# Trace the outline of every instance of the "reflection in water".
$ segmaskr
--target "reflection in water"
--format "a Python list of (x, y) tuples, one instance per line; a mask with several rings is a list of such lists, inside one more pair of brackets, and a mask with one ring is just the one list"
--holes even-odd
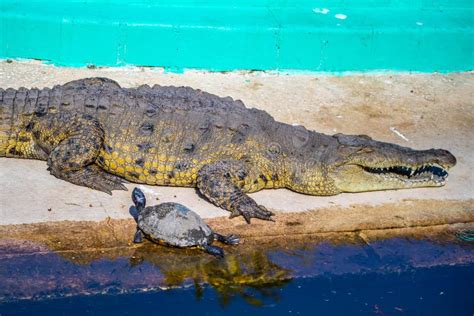
[[(215, 258), (195, 249), (180, 249), (158, 246), (148, 241), (138, 246), (127, 245), (135, 227), (131, 226), (120, 235), (118, 233), (105, 235), (110, 237), (99, 239), (97, 234), (88, 239), (85, 233), (83, 239), (65, 239), (63, 233), (51, 230), (41, 236), (50, 236), (49, 242), (27, 241), (19, 236), (0, 238), (0, 303), (11, 300), (28, 299), (48, 300), (55, 297), (66, 297), (86, 295), (136, 293), (155, 291), (161, 289), (195, 286), (195, 297), (207, 303), (215, 294), (222, 306), (228, 306), (231, 301), (244, 301), (247, 307), (278, 305), (281, 293), (286, 293), (304, 278), (312, 278), (319, 283), (324, 279), (342, 276), (362, 276), (368, 273), (381, 276), (411, 269), (423, 269), (433, 267), (472, 264), (474, 260), (474, 249), (472, 243), (462, 241), (436, 242), (431, 240), (396, 238), (375, 241), (368, 243), (336, 237), (330, 243), (327, 236), (310, 239), (306, 234), (303, 239), (273, 238), (267, 242), (261, 239), (248, 239), (237, 247), (227, 247), (225, 259)], [(282, 294), (281, 301), (285, 300), (289, 294)], [(300, 299), (299, 293), (294, 299)], [(77, 230), (82, 235), (84, 230)]]
[(461, 230), (457, 232), (456, 233), (457, 238), (458, 238), (461, 240), (470, 242), (474, 242), (474, 229), (464, 229), (466, 230)]
[(262, 306), (263, 298), (272, 300), (276, 302), (279, 300), (278, 290), (291, 280), (291, 271), (281, 267), (269, 260), (268, 256), (265, 252), (259, 251), (244, 254), (227, 254), (225, 258), (219, 259), (199, 254), (191, 250), (177, 255), (178, 250), (169, 250), (169, 253), (175, 253), (170, 256), (164, 255), (162, 251), (157, 252), (156, 245), (146, 244), (137, 249), (131, 259), (131, 265), (137, 267), (145, 263), (149, 263), (159, 268), (164, 277), (164, 286), (169, 287), (177, 287), (190, 282), (194, 284), (196, 292), (196, 298), (202, 298), (203, 292), (202, 285), (207, 284), (216, 290), (222, 306), (226, 306), (234, 297), (239, 296), (252, 306)]

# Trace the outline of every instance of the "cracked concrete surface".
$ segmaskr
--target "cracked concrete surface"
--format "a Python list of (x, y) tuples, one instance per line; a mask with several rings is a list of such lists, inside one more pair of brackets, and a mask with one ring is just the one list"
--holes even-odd
[[(12, 62), (0, 61), (0, 84), (1, 88), (43, 87), (91, 76), (110, 77), (126, 88), (142, 84), (181, 85), (197, 88), (219, 95), (243, 100), (247, 106), (266, 110), (278, 120), (293, 124), (299, 124), (323, 133), (367, 134), (375, 139), (420, 149), (443, 148), (450, 150), (458, 160), (457, 166), (451, 170), (448, 184), (442, 188), (433, 188), (346, 194), (330, 197), (307, 196), (284, 190), (266, 190), (252, 195), (258, 202), (277, 212), (277, 224), (253, 221), (253, 228), (248, 227), (241, 218), (212, 220), (215, 226), (223, 225), (241, 232), (251, 229), (262, 235), (270, 231), (285, 233), (310, 233), (328, 230), (345, 231), (369, 228), (374, 229), (474, 222), (473, 158), (474, 98), (474, 73), (434, 74), (356, 74), (339, 77), (313, 74), (291, 75), (246, 72), (228, 73), (187, 72), (183, 74), (164, 73), (160, 70), (143, 68), (95, 69), (54, 67), (36, 62)], [(53, 221), (100, 221), (107, 218), (130, 219), (129, 208), (131, 204), (130, 193), (135, 184), (128, 184), (129, 192), (116, 192), (111, 196), (56, 179), (47, 172), (45, 162), (38, 161), (0, 158), (0, 225), (23, 224)], [(227, 212), (217, 208), (200, 198), (193, 189), (143, 186), (151, 204), (168, 201), (180, 201), (206, 218), (228, 216)], [(301, 224), (278, 225), (279, 217), (286, 223), (305, 223)], [(292, 226), (292, 232), (277, 228)], [(295, 215), (298, 220), (283, 220)]]

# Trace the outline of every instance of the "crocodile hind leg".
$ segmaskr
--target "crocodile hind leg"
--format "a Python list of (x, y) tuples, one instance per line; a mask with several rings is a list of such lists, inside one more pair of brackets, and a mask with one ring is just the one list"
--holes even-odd
[(262, 206), (257, 204), (254, 200), (241, 190), (241, 185), (239, 185), (248, 175), (243, 164), (237, 161), (226, 161), (204, 166), (199, 172), (197, 182), (197, 187), (202, 194), (214, 204), (231, 212), (230, 218), (242, 215), (248, 224), (252, 218), (273, 221), (271, 217), (274, 214)]
[(127, 190), (123, 183), (126, 181), (114, 175), (107, 173), (94, 163), (98, 155), (103, 142), (104, 133), (97, 120), (90, 116), (82, 114), (78, 115), (58, 114), (50, 114), (39, 117), (35, 129), (36, 141), (49, 155), (47, 161), (50, 173), (56, 177), (78, 185), (84, 186), (111, 194), (111, 190)]

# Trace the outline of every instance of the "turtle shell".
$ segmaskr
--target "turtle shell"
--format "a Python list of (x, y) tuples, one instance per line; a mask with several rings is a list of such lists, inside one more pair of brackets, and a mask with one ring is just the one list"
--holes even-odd
[(213, 241), (212, 232), (209, 226), (205, 223), (199, 215), (181, 204), (170, 202), (148, 207), (141, 211), (138, 217), (138, 226), (145, 235), (153, 241), (180, 247), (189, 247), (209, 244)]

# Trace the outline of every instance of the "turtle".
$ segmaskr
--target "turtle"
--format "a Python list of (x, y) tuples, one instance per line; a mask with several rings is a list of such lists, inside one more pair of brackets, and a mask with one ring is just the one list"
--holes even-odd
[(132, 193), (132, 199), (138, 213), (137, 222), (137, 230), (134, 237), (134, 243), (139, 243), (143, 242), (143, 237), (158, 244), (182, 248), (195, 247), (215, 256), (220, 257), (224, 257), (224, 252), (222, 248), (211, 245), (216, 240), (224, 244), (233, 245), (238, 244), (240, 240), (237, 236), (233, 235), (224, 236), (213, 231), (202, 219), (199, 215), (182, 204), (171, 202), (162, 203), (154, 206), (145, 207), (146, 201), (145, 195), (139, 188), (135, 188)]

